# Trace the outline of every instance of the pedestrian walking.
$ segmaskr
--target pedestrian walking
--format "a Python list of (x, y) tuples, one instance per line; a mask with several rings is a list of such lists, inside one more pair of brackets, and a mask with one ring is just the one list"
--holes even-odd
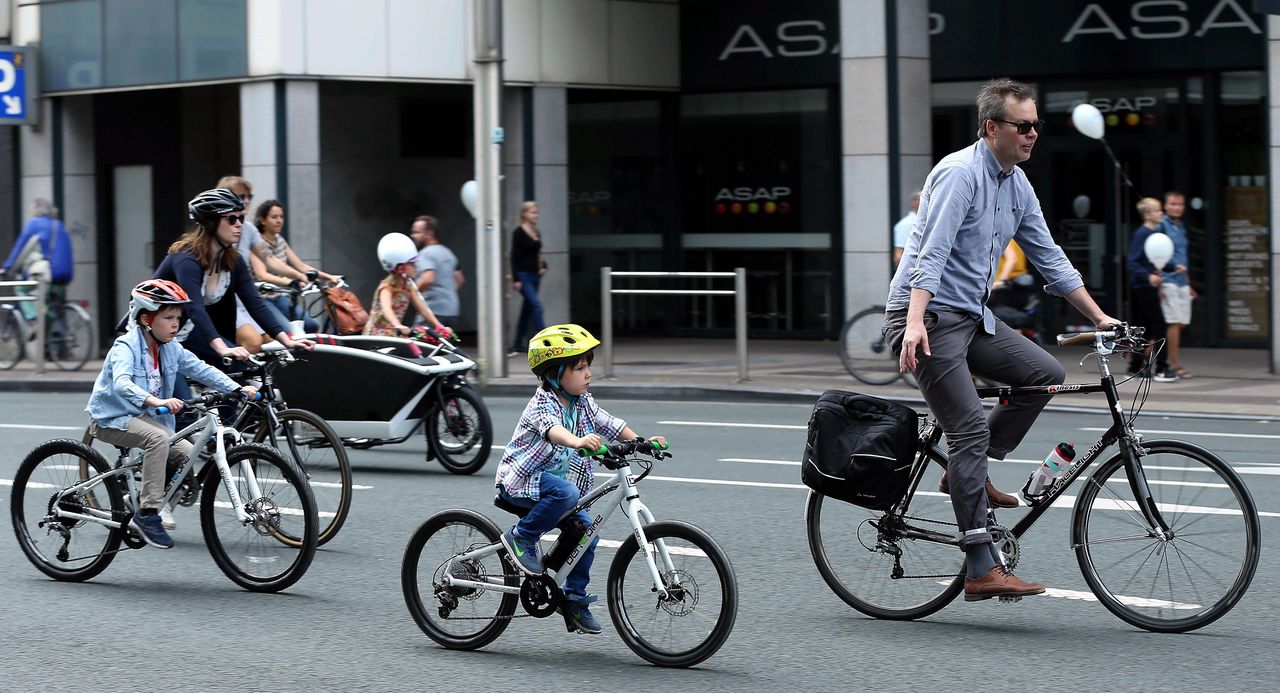
[(540, 282), (548, 267), (541, 255), (542, 241), (538, 226), (539, 212), (538, 204), (533, 201), (525, 201), (520, 208), (520, 222), (512, 235), (510, 258), (512, 286), (524, 298), (512, 344), (507, 356), (512, 357), (525, 353), (528, 341), (534, 333), (545, 328), (543, 309), (538, 296)]
[[(1145, 247), (1147, 239), (1154, 233), (1160, 233), (1163, 214), (1160, 201), (1147, 196), (1136, 204), (1144, 223), (1133, 234), (1127, 258), (1127, 266), (1129, 271), (1134, 321), (1145, 328), (1149, 339), (1156, 340), (1166, 333), (1166, 326), (1159, 293), (1162, 286), (1164, 272), (1172, 272), (1175, 268), (1171, 262), (1158, 269), (1147, 256)], [(1177, 380), (1177, 374), (1171, 373), (1165, 349), (1155, 349), (1155, 373), (1150, 375), (1156, 382), (1171, 382)], [(1149, 374), (1144, 367), (1144, 360), (1151, 358), (1151, 347), (1144, 353), (1135, 353), (1131, 358), (1128, 374), (1143, 376)]]
[[(427, 304), (440, 322), (456, 331), (458, 327), (460, 304), (458, 291), (466, 280), (464, 274), (459, 268), (459, 263), (455, 254), (439, 240), (439, 222), (434, 216), (424, 215), (416, 218), (411, 228), (411, 237), (418, 249), (416, 264), (417, 275), (415, 281)], [(414, 324), (421, 324), (422, 318), (418, 316)]]
[(1171, 261), (1174, 271), (1162, 273), (1162, 281), (1159, 292), (1161, 309), (1166, 325), (1166, 343), (1170, 371), (1180, 379), (1194, 378), (1192, 373), (1182, 366), (1180, 359), (1180, 346), (1182, 330), (1191, 322), (1192, 302), (1197, 295), (1189, 280), (1188, 231), (1183, 217), (1186, 207), (1185, 196), (1179, 191), (1169, 191), (1164, 194), (1164, 218), (1160, 225), (1160, 230), (1171, 238), (1174, 250)]

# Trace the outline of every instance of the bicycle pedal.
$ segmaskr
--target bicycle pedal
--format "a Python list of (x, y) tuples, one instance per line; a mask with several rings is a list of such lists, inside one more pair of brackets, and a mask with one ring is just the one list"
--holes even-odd
[(998, 598), (1001, 603), (1013, 603), (1021, 601), (1022, 596), (1016, 595), (1002, 595), (998, 597)]

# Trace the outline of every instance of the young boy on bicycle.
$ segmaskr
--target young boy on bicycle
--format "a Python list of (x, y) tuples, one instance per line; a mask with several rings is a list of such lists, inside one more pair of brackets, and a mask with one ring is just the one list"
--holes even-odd
[[(141, 498), (131, 523), (147, 543), (161, 549), (173, 548), (174, 543), (165, 530), (174, 528), (171, 517), (162, 519), (166, 464), (169, 457), (185, 460), (193, 447), (186, 441), (178, 441), (171, 447), (169, 441), (174, 425), (174, 414), (183, 408), (184, 400), (172, 397), (176, 378), (189, 376), (221, 392), (230, 392), (239, 388), (251, 397), (257, 392), (251, 385), (241, 388), (224, 374), (200, 360), (175, 340), (183, 310), (182, 305), (191, 302), (181, 286), (167, 280), (149, 279), (132, 288), (129, 309), (128, 331), (115, 340), (106, 357), (86, 408), (91, 417), (90, 431), (93, 436), (110, 444), (143, 450)], [(146, 414), (144, 408), (168, 407), (167, 414)]]
[[(501, 498), (531, 511), (501, 537), (502, 544), (521, 569), (531, 575), (541, 575), (545, 569), (537, 553), (539, 537), (556, 526), (562, 515), (576, 506), (582, 496), (593, 486), (593, 458), (578, 456), (577, 450), (597, 450), (605, 439), (630, 440), (638, 437), (625, 421), (609, 414), (596, 403), (588, 391), (593, 352), (601, 343), (579, 325), (563, 324), (544, 328), (529, 341), (528, 354), (529, 365), (541, 385), (524, 410), (497, 469), (496, 484)], [(597, 598), (585, 594), (598, 538), (597, 534), (567, 578), (564, 585), (565, 612), (579, 633), (599, 634), (602, 628), (587, 608)], [(578, 519), (588, 524), (592, 521), (587, 511), (579, 511)], [(666, 442), (660, 435), (650, 440)]]

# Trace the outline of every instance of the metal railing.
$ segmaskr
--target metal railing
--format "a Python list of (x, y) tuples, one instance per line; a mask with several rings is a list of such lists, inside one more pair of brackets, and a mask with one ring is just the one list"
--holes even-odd
[[(37, 374), (45, 374), (44, 355), (46, 312), (45, 300), (47, 289), (47, 282), (34, 280), (13, 280), (11, 281), (0, 281), (0, 294), (7, 288), (11, 287), (15, 290), (21, 288), (34, 288), (34, 293), (30, 295), (0, 295), (0, 299), (0, 303), (34, 301), (36, 306), (35, 334), (28, 345), (27, 354), (32, 359)], [(15, 337), (23, 340), (27, 339), (28, 334), (20, 334)]]
[[(652, 271), (614, 271), (607, 266), (601, 268), (602, 342), (602, 359), (601, 370), (605, 378), (613, 377), (613, 313), (612, 296), (618, 294), (643, 295), (733, 295), (735, 299), (735, 336), (738, 365), (738, 382), (748, 382), (746, 275), (745, 268), (739, 267), (730, 272), (674, 272)], [(613, 277), (682, 278), (734, 278), (734, 289), (613, 289)]]

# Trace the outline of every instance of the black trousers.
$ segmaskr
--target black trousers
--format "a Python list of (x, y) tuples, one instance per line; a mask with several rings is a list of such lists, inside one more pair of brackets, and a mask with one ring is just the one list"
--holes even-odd
[[(1160, 302), (1158, 286), (1132, 286), (1132, 299), (1133, 321), (1146, 329), (1146, 338), (1153, 341), (1165, 337), (1167, 327)], [(1161, 345), (1155, 356), (1157, 373), (1168, 369), (1167, 354)], [(1130, 371), (1141, 369), (1144, 358), (1142, 352), (1131, 356)]]

